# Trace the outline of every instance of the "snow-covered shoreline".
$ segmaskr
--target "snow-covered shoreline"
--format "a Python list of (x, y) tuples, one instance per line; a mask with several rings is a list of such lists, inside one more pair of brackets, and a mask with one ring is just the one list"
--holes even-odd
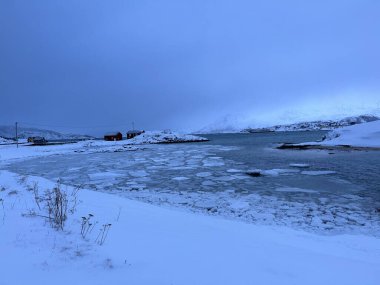
[(178, 143), (205, 142), (209, 140), (200, 136), (181, 134), (172, 132), (158, 131), (150, 131), (128, 140), (115, 141), (89, 140), (81, 141), (74, 143), (51, 145), (33, 146), (30, 144), (21, 145), (17, 148), (16, 144), (0, 145), (0, 162), (12, 159), (19, 159), (37, 157), (41, 156), (63, 154), (77, 152), (83, 153), (106, 152), (113, 152), (134, 151), (146, 145), (153, 144)]
[(347, 127), (330, 132), (326, 137), (320, 144), (326, 146), (331, 146), (346, 145), (356, 147), (380, 148), (380, 121), (375, 121), (368, 123)]
[(278, 147), (284, 149), (288, 148), (311, 149), (340, 149), (353, 150), (357, 149), (370, 150), (380, 150), (380, 121), (375, 121), (361, 124), (347, 127), (335, 130), (329, 132), (323, 140), (319, 142), (308, 142), (297, 144), (285, 144)]

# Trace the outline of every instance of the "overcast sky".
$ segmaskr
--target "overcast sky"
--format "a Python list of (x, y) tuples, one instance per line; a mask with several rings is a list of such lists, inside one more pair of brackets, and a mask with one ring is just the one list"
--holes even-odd
[(380, 1), (353, 0), (279, 1), (265, 0), (261, 1), (185, 0), (160, 1), (96, 0), (35, 1), (0, 0), (0, 125), (18, 121), (22, 124), (93, 134), (109, 130), (127, 130), (133, 120), (138, 129), (175, 129), (192, 130), (201, 128), (216, 121), (229, 120), (261, 124), (369, 112), (380, 111)]

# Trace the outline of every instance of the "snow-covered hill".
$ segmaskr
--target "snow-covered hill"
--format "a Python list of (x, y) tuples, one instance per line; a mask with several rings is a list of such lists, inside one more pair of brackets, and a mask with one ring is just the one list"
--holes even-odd
[(300, 131), (323, 130), (333, 130), (338, 128), (350, 126), (380, 120), (380, 118), (376, 116), (370, 115), (361, 115), (361, 116), (342, 118), (344, 119), (338, 120), (317, 121), (294, 123), (296, 124), (279, 125), (263, 128), (248, 128), (241, 131), (244, 132), (253, 133), (260, 132), (264, 132), (287, 131)]
[(7, 144), (15, 142), (14, 141), (9, 139), (6, 139), (2, 137), (0, 137), (0, 144)]
[(380, 148), (380, 120), (372, 122), (355, 126), (346, 127), (341, 129), (332, 131), (328, 133), (323, 141), (318, 144), (327, 146), (336, 145), (347, 145), (357, 147), (373, 147)]
[[(63, 140), (70, 139), (74, 140), (83, 139), (89, 139), (93, 137), (91, 137), (86, 135), (68, 134), (64, 134), (54, 131), (50, 130), (33, 128), (19, 127), (18, 130), (18, 137), (22, 139), (27, 139), (28, 137), (32, 137), (39, 136), (44, 137), (48, 140)], [(0, 126), (0, 137), (7, 138), (14, 138), (15, 136), (15, 127), (13, 126)]]
[(169, 131), (148, 131), (131, 139), (127, 140), (127, 144), (135, 145), (142, 144), (171, 143), (194, 142), (201, 142), (208, 141), (208, 139), (198, 136), (183, 134), (178, 133)]
[(354, 125), (345, 127), (331, 131), (326, 135), (322, 141), (314, 142), (307, 142), (296, 144), (283, 144), (277, 147), (280, 149), (326, 149), (337, 148), (346, 150), (359, 149), (365, 148), (368, 149), (380, 149), (380, 120), (370, 122), (356, 125)]

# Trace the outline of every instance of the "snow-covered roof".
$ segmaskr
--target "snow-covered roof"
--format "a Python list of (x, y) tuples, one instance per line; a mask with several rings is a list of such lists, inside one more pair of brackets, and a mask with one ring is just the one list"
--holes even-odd
[(113, 132), (109, 132), (104, 135), (106, 136), (116, 136), (122, 133), (120, 132), (117, 131)]

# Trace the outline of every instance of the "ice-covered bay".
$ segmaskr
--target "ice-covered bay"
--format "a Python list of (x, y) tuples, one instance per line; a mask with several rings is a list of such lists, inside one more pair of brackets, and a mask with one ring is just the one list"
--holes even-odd
[[(263, 224), (279, 224), (324, 233), (335, 233), (358, 232), (379, 235), (380, 181), (376, 173), (380, 173), (380, 161), (379, 154), (375, 152), (354, 152), (356, 153), (317, 151), (295, 151), (275, 150), (270, 147), (277, 142), (296, 142), (307, 141), (323, 134), (311, 132), (307, 133), (220, 135), (210, 136), (212, 142), (199, 144), (153, 145), (122, 152), (80, 153), (41, 157), (11, 164), (7, 167), (12, 171), (28, 175), (43, 176), (50, 179), (62, 179), (64, 184), (81, 185), (99, 191), (105, 191), (155, 204), (185, 208), (191, 210)], [(273, 173), (277, 174), (254, 177), (245, 174), (250, 169), (261, 169), (263, 173)]]

